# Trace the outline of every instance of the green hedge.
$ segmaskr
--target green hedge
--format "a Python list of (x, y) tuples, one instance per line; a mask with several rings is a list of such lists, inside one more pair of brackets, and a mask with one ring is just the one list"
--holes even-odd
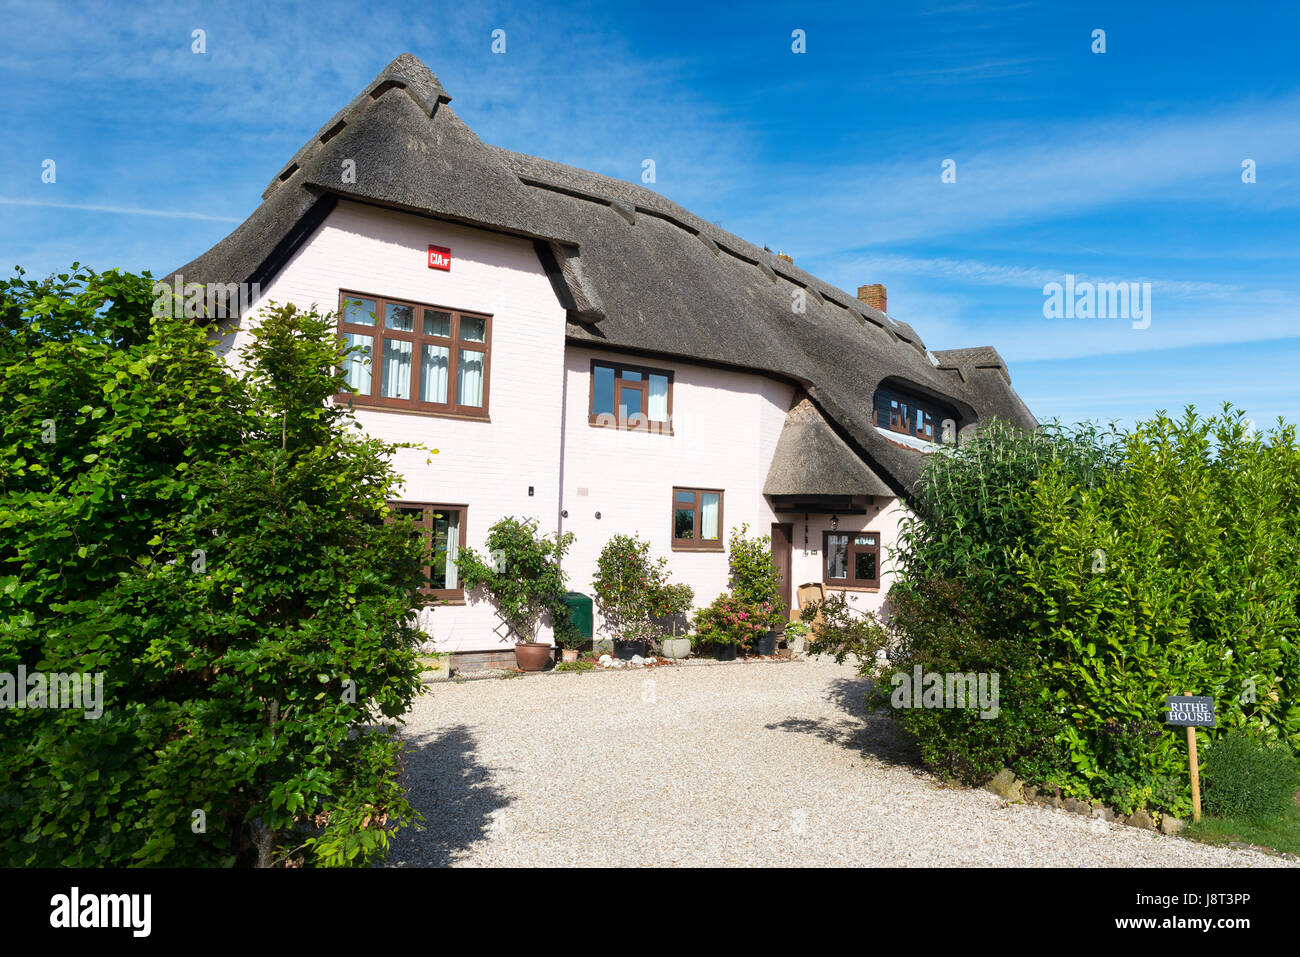
[[(929, 458), (900, 540), (901, 580), (892, 594), (898, 647), (891, 664), (905, 670), (916, 664), (965, 672), (1000, 668), (1004, 706), (997, 720), (971, 725), (970, 713), (900, 711), (935, 767), (975, 780), (1002, 764), (1039, 783), (1060, 785), (1067, 794), (1102, 798), (1127, 811), (1143, 806), (1185, 812), (1190, 801), (1185, 740), (1162, 725), (1165, 696), (1190, 692), (1215, 698), (1221, 728), (1250, 728), (1295, 750), (1300, 744), (1300, 533), (1300, 455), (1294, 428), (1283, 424), (1267, 434), (1252, 433), (1240, 413), (1225, 407), (1223, 414), (1205, 420), (1190, 410), (1178, 421), (1162, 415), (1125, 433), (1051, 426), (1029, 435), (993, 424), (962, 449)], [(958, 626), (969, 633), (964, 647), (952, 644)], [(1053, 745), (1024, 750), (1024, 737)], [(951, 584), (959, 594), (933, 587), (937, 579)]]
[(407, 523), (385, 522), (400, 479), (390, 464), (394, 446), (360, 436), (348, 409), (325, 401), (344, 388), (334, 320), (289, 306), (270, 309), (243, 357), (245, 373), (233, 374), (194, 319), (153, 316), (153, 285), (147, 277), (75, 270), (39, 283), (21, 278), (0, 284), (0, 674), (43, 672), (101, 675), (102, 715), (66, 708), (0, 707), (0, 863), (45, 866), (361, 864), (383, 855), (394, 828), (414, 817), (399, 784), (399, 741), (389, 732), (420, 686), (409, 612), (416, 602), (428, 551)]
[(1222, 737), (1204, 754), (1202, 776), (1205, 809), (1211, 814), (1221, 817), (1266, 818), (1280, 814), (1291, 804), (1298, 785), (1296, 762), (1289, 749), (1276, 742), (1236, 729)]

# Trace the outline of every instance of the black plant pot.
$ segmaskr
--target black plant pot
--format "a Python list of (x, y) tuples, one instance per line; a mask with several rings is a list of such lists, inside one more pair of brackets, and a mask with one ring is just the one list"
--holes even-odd
[(645, 656), (645, 641), (629, 641), (616, 639), (613, 643), (614, 645), (614, 656), (619, 659), (624, 660), (628, 660), (637, 655)]
[(717, 660), (724, 661), (731, 661), (735, 660), (737, 653), (737, 646), (734, 644), (719, 644), (715, 646), (715, 655)]
[(777, 634), (775, 630), (770, 630), (755, 640), (753, 653), (756, 655), (775, 655), (777, 644)]

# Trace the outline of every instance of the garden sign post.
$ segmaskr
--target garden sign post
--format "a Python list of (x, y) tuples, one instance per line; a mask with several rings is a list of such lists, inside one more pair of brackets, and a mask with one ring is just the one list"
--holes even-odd
[(1213, 697), (1193, 696), (1188, 692), (1182, 696), (1171, 696), (1166, 698), (1167, 711), (1165, 718), (1165, 724), (1185, 726), (1187, 730), (1191, 781), (1192, 787), (1194, 821), (1199, 822), (1201, 818), (1201, 809), (1198, 762), (1195, 727), (1216, 727), (1216, 721)]

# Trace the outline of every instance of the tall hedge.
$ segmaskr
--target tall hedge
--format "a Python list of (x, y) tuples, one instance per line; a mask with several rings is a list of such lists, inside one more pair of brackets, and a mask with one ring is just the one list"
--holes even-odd
[(360, 864), (383, 853), (393, 828), (412, 816), (398, 781), (398, 742), (382, 723), (404, 711), (419, 686), (409, 614), (422, 580), (424, 546), (407, 524), (385, 522), (398, 479), (388, 462), (394, 448), (358, 435), (350, 412), (325, 400), (344, 388), (338, 343), (329, 317), (281, 306), (268, 312), (237, 376), (219, 359), (206, 332), (189, 319), (156, 316), (150, 279), (118, 272), (76, 270), (38, 283), (20, 276), (0, 285), (0, 672), (102, 674), (103, 715), (72, 709), (8, 707), (0, 711), (0, 776), (5, 783), (0, 821), (0, 861), (25, 865)]
[(900, 541), (901, 579), (894, 594), (896, 643), (892, 666), (958, 671), (999, 670), (1003, 703), (998, 719), (983, 720), (961, 711), (901, 710), (898, 717), (916, 733), (927, 760), (949, 774), (976, 780), (1006, 765), (1034, 782), (1059, 785), (1067, 794), (1103, 798), (1127, 811), (1143, 806), (1182, 812), (1189, 806), (1185, 742), (1162, 725), (1165, 696), (1187, 692), (1214, 696), (1223, 728), (1248, 727), (1298, 748), (1300, 738), (1300, 452), (1293, 427), (1282, 424), (1264, 435), (1250, 430), (1241, 413), (1226, 407), (1222, 415), (1202, 419), (1190, 409), (1177, 421), (1162, 414), (1126, 433), (1052, 426), (1027, 434), (993, 424), (962, 449), (934, 454), (928, 461)]

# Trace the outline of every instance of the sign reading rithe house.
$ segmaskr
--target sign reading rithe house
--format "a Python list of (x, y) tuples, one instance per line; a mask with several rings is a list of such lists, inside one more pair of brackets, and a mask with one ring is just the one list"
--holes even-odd
[(451, 264), (451, 248), (433, 245), (428, 245), (428, 267), (432, 269), (436, 269), (449, 272)]
[(1166, 700), (1167, 710), (1165, 718), (1165, 724), (1189, 727), (1217, 727), (1213, 698), (1206, 696), (1168, 696)]
[(1187, 735), (1194, 821), (1199, 822), (1201, 818), (1201, 803), (1196, 732), (1195, 727), (1217, 727), (1213, 697), (1185, 694), (1181, 696), (1167, 696), (1166, 704), (1165, 724), (1185, 727)]

